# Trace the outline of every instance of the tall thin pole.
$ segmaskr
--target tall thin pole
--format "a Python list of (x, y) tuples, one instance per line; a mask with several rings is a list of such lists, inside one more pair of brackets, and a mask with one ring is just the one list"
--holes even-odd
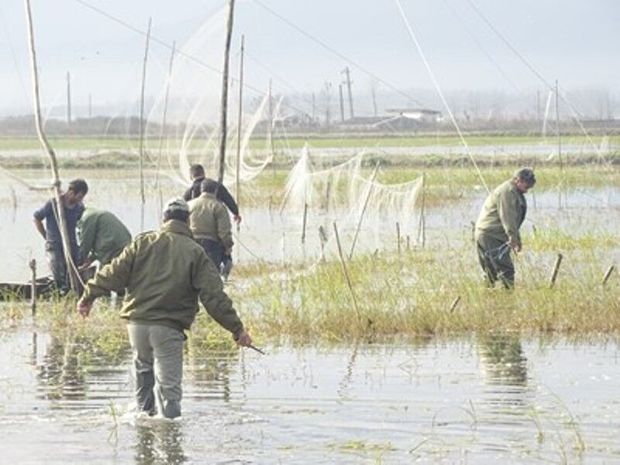
[(561, 129), (560, 126), (559, 102), (559, 92), (558, 79), (555, 82), (555, 107), (557, 132), (558, 152), (559, 161), (561, 170), (563, 168), (562, 151)]
[(356, 229), (354, 235), (349, 254), (349, 260), (351, 260), (354, 251), (364, 215), (368, 205), (371, 195), (373, 191), (375, 181), (377, 176), (380, 163), (377, 163), (371, 178), (368, 192), (367, 193), (362, 210), (359, 217)]
[(268, 138), (271, 154), (272, 160), (271, 158), (272, 172), (273, 176), (275, 177), (275, 153), (273, 141), (273, 132), (274, 120), (273, 109), (272, 86), (272, 79), (269, 80), (268, 99), (269, 125), (268, 130)]
[(314, 122), (316, 118), (316, 105), (315, 98), (315, 94), (313, 91), (312, 96), (312, 121)]
[(141, 214), (140, 231), (144, 231), (145, 194), (144, 183), (144, 171), (143, 167), (144, 163), (144, 134), (145, 130), (144, 117), (145, 95), (145, 88), (147, 65), (152, 19), (153, 18), (149, 18), (146, 39), (145, 50), (143, 62), (141, 86), (139, 124), (139, 166), (140, 186), (141, 208)]
[(343, 93), (342, 84), (339, 84), (339, 97), (340, 109), (341, 121), (343, 122), (345, 121), (344, 106)]
[(89, 119), (92, 118), (92, 94), (89, 93), (88, 100), (88, 115)]
[(60, 179), (58, 166), (55, 153), (44, 132), (42, 120), (39, 88), (39, 84), (34, 36), (33, 23), (30, 0), (25, 0), (25, 4), (28, 27), (29, 48), (30, 52), (35, 115), (35, 123), (38, 136), (40, 142), (48, 154), (52, 171), (54, 196), (56, 201), (57, 211), (65, 259), (70, 282), (72, 290), (77, 292), (79, 287), (71, 254), (71, 249), (60, 187)]
[(226, 137), (227, 139), (227, 113), (228, 91), (229, 60), (234, 14), (234, 8), (235, 0), (228, 0), (228, 10), (227, 29), (225, 46), (221, 98), (220, 129), (220, 149), (218, 181), (221, 183), (223, 182), (225, 167)]
[(160, 205), (160, 212), (163, 208), (163, 200), (161, 192), (159, 174), (163, 149), (163, 145), (164, 137), (166, 134), (168, 104), (169, 100), (169, 94), (172, 76), (173, 67), (176, 50), (176, 42), (173, 42), (171, 54), (169, 62), (168, 74), (167, 78), (162, 117), (159, 139), (158, 155), (157, 159), (155, 177), (155, 187), (159, 195)]
[[(240, 176), (242, 133), (243, 111), (243, 91), (244, 69), (244, 34), (241, 37), (240, 59), (239, 80), (239, 95), (238, 110), (237, 133), (237, 144), (235, 186), (235, 195), (238, 205), (240, 205)], [(240, 230), (240, 224), (237, 222), (237, 234)]]
[(372, 97), (373, 111), (375, 117), (379, 116), (378, 115), (378, 110), (376, 96), (376, 90), (374, 85), (372, 85), (371, 90)]
[(346, 81), (348, 92), (349, 105), (350, 115), (351, 118), (354, 118), (353, 102), (351, 85), (352, 83), (350, 76), (350, 70), (348, 66), (343, 70), (343, 72), (346, 76)]
[(67, 97), (67, 111), (66, 115), (67, 119), (67, 124), (68, 128), (71, 128), (72, 121), (71, 94), (71, 79), (70, 72), (67, 72), (66, 75)]

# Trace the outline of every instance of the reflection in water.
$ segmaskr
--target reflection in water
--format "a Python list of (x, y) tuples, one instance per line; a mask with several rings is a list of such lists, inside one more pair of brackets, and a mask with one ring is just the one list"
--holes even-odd
[(37, 379), (41, 386), (40, 398), (54, 400), (66, 399), (71, 400), (81, 400), (85, 399), (85, 383), (84, 374), (79, 361), (79, 353), (78, 346), (72, 341), (62, 341), (58, 338), (52, 337), (45, 355), (40, 366), (38, 366)]
[(173, 421), (163, 420), (147, 420), (147, 424), (136, 424), (135, 463), (139, 465), (164, 464), (180, 464), (186, 462), (188, 459), (183, 450), (183, 436), (181, 423)]
[(487, 384), (494, 385), (517, 386), (527, 386), (527, 360), (523, 353), (521, 343), (518, 335), (510, 334), (492, 334), (478, 337), (477, 341), (481, 360), (484, 366)]
[(233, 356), (230, 352), (225, 352), (219, 353), (214, 351), (197, 357), (191, 352), (189, 357), (186, 360), (186, 372), (192, 383), (208, 393), (208, 398), (214, 398), (221, 399), (227, 402), (231, 399), (231, 367), (239, 363), (237, 356)]

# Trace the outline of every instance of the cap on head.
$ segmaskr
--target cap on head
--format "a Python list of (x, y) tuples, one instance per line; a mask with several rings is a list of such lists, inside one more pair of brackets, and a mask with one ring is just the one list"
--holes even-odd
[(180, 198), (172, 198), (166, 203), (164, 208), (164, 212), (172, 212), (176, 211), (183, 212), (189, 212), (189, 207), (187, 203), (184, 199)]
[(520, 179), (530, 186), (534, 186), (536, 182), (536, 178), (533, 169), (528, 167), (524, 167), (517, 170), (514, 174), (514, 179)]

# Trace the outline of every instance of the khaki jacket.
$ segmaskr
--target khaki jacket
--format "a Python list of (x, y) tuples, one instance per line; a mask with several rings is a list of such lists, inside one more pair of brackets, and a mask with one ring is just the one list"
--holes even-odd
[(190, 210), (190, 228), (195, 239), (207, 239), (219, 242), (223, 246), (225, 250), (229, 251), (233, 247), (232, 230), (230, 218), (226, 207), (211, 193), (204, 192), (198, 197), (188, 202)]
[(198, 310), (198, 297), (211, 317), (224, 328), (236, 335), (243, 329), (243, 325), (233, 307), (230, 298), (224, 293), (222, 283), (218, 273), (201, 246), (193, 240), (190, 230), (185, 223), (175, 220), (165, 222), (159, 232), (149, 232), (138, 236), (118, 257), (98, 271), (94, 278), (87, 283), (83, 297), (86, 301), (91, 301), (111, 290), (118, 291), (126, 288), (127, 292), (120, 313), (121, 317), (137, 323), (161, 324), (182, 330), (189, 329)]
[(519, 230), (526, 216), (527, 206), (525, 196), (519, 192), (511, 180), (503, 183), (499, 186), (487, 197), (476, 223), (476, 238), (483, 234), (496, 239), (507, 242), (512, 238), (521, 246), (521, 240)]

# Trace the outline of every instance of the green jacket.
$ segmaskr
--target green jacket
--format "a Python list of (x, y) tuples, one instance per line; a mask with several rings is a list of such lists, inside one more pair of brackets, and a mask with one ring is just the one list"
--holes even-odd
[(80, 246), (80, 255), (82, 259), (91, 258), (98, 260), (103, 265), (109, 263), (114, 257), (118, 256), (121, 252), (131, 241), (131, 235), (129, 231), (121, 221), (113, 214), (109, 212), (91, 208), (87, 208), (81, 218), (77, 225), (78, 235), (78, 239)]
[(526, 216), (527, 206), (525, 196), (515, 186), (511, 180), (503, 183), (499, 186), (487, 197), (476, 223), (476, 238), (483, 234), (506, 242), (511, 238), (521, 245), (521, 240), (519, 230)]
[(225, 250), (231, 250), (234, 244), (232, 237), (232, 231), (230, 219), (228, 212), (223, 203), (218, 200), (214, 194), (204, 192), (198, 197), (192, 200), (188, 203), (190, 210), (190, 226), (193, 236), (197, 239), (208, 239), (219, 242), (223, 246)]
[(244, 328), (233, 307), (230, 298), (225, 294), (219, 274), (200, 245), (194, 241), (187, 224), (176, 220), (170, 220), (163, 224), (159, 232), (149, 232), (138, 236), (120, 255), (98, 271), (94, 278), (87, 283), (83, 299), (89, 302), (111, 290), (118, 291), (126, 288), (127, 292), (120, 313), (121, 317), (137, 323), (161, 324), (182, 330), (189, 329), (198, 310), (198, 297), (210, 316), (226, 329), (236, 335)]

